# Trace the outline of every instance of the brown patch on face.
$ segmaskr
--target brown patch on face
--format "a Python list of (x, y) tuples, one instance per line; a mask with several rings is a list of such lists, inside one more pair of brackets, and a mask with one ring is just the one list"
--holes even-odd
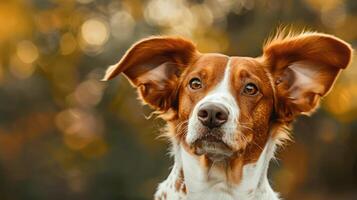
[[(242, 177), (243, 166), (247, 164), (256, 162), (259, 158), (264, 148), (269, 137), (270, 123), (273, 110), (273, 90), (271, 85), (271, 81), (260, 63), (256, 60), (252, 58), (247, 58), (235, 57), (232, 59), (231, 84), (231, 93), (233, 94), (240, 109), (238, 123), (239, 121), (238, 129), (236, 133), (237, 139), (236, 143), (239, 148), (235, 150), (237, 156), (232, 158), (230, 162), (230, 169), (227, 174), (229, 179), (232, 183), (239, 184)], [(248, 83), (252, 83), (256, 85), (259, 91), (256, 95), (249, 96), (243, 92), (244, 88)]]
[[(256, 162), (264, 148), (269, 136), (269, 131), (271, 116), (273, 112), (273, 90), (271, 85), (271, 81), (264, 70), (263, 65), (253, 58), (243, 58), (237, 57), (232, 60), (233, 75), (231, 77), (232, 86), (231, 91), (236, 99), (240, 110), (239, 119), (239, 129), (236, 135), (241, 135), (240, 147), (244, 147), (242, 159), (244, 159), (244, 163)], [(259, 92), (255, 95), (250, 96), (243, 92), (244, 88), (248, 83), (252, 83), (257, 86)]]

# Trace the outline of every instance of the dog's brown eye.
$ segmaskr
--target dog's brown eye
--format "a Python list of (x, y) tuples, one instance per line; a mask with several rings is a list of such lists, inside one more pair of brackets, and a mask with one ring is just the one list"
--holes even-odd
[(245, 85), (243, 92), (244, 94), (252, 96), (256, 95), (258, 93), (258, 89), (256, 85), (252, 83), (249, 83)]
[(202, 86), (201, 80), (197, 78), (192, 78), (189, 83), (190, 88), (194, 90), (200, 89)]

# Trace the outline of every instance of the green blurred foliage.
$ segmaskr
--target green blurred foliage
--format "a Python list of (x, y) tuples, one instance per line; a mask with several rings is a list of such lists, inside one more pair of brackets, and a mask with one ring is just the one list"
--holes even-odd
[[(335, 35), (357, 46), (357, 1), (351, 0), (176, 0), (97, 0), (2, 0), (0, 6), (0, 199), (39, 199), (150, 199), (158, 183), (167, 176), (172, 161), (167, 154), (168, 142), (156, 139), (163, 124), (160, 120), (145, 120), (144, 114), (151, 112), (146, 108), (142, 108), (129, 84), (121, 77), (109, 83), (99, 82), (106, 67), (116, 62), (134, 41), (150, 35), (181, 35), (193, 40), (201, 52), (221, 52), (229, 55), (260, 56), (262, 43), (278, 26), (291, 24), (294, 30), (317, 30)], [(357, 199), (357, 62), (353, 61), (351, 67), (342, 74), (335, 88), (325, 100), (320, 110), (311, 118), (301, 118), (295, 125), (295, 142), (278, 153), (279, 165), (273, 162), (270, 176), (274, 187), (285, 199)]]

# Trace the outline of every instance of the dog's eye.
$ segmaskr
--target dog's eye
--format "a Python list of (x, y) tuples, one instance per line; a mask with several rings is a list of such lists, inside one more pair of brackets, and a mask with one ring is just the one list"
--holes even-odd
[(198, 78), (192, 78), (189, 83), (190, 88), (194, 90), (200, 89), (202, 86), (201, 80)]
[(244, 94), (252, 96), (256, 95), (258, 93), (258, 89), (256, 85), (252, 83), (249, 83), (245, 85), (243, 92)]

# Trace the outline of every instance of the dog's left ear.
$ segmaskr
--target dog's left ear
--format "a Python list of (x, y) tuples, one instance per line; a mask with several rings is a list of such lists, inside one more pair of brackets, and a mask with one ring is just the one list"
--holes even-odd
[(194, 44), (187, 40), (177, 37), (151, 37), (140, 41), (133, 45), (125, 54), (118, 63), (108, 68), (103, 79), (105, 81), (113, 78), (122, 72), (129, 80), (133, 86), (137, 88), (140, 97), (143, 102), (149, 105), (153, 108), (160, 111), (165, 111), (172, 107), (174, 103), (180, 74), (198, 54)]
[(340, 71), (346, 68), (350, 62), (352, 54), (352, 49), (349, 44), (333, 36), (319, 33), (305, 33), (303, 34), (273, 39), (264, 46), (263, 55), (264, 62), (272, 76), (275, 85), (276, 107), (276, 113), (278, 118), (283, 121), (288, 122), (292, 121), (298, 114), (308, 114), (312, 112), (317, 108), (320, 99), (326, 95), (333, 85)]

